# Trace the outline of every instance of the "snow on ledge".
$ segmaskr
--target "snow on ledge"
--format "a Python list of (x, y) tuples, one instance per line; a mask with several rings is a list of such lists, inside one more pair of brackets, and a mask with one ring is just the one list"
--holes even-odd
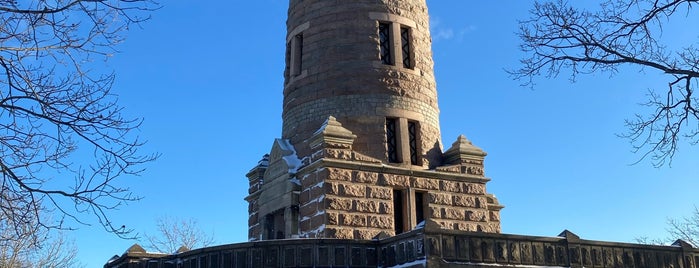
[(412, 262), (404, 263), (399, 265), (387, 267), (388, 268), (403, 268), (412, 267), (416, 267), (416, 265), (422, 265), (422, 267), (426, 267), (426, 259), (419, 259), (421, 260), (416, 260)]
[(281, 158), (285, 161), (289, 168), (288, 172), (291, 174), (295, 174), (298, 170), (301, 167), (302, 163), (301, 159), (298, 158), (297, 153), (294, 147), (290, 142), (289, 140), (285, 139), (279, 139), (278, 142), (279, 145), (282, 150), (291, 152), (292, 153)]
[(508, 267), (527, 268), (570, 268), (567, 266), (550, 266), (528, 265), (508, 264), (486, 263), (485, 263), (463, 262), (446, 262), (450, 264), (471, 265), (483, 266), (496, 267)]

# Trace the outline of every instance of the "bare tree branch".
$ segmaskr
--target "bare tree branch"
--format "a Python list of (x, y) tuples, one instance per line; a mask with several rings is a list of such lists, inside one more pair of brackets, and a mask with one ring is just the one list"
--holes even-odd
[[(124, 117), (111, 88), (115, 77), (113, 73), (101, 73), (95, 70), (104, 69), (104, 61), (116, 52), (116, 46), (123, 41), (122, 33), (131, 25), (136, 25), (149, 19), (151, 11), (158, 8), (158, 4), (150, 0), (49, 0), (27, 1), (0, 0), (0, 171), (2, 182), (0, 186), (0, 209), (7, 228), (15, 228), (14, 234), (23, 234), (21, 228), (27, 224), (46, 229), (71, 229), (76, 224), (87, 224), (92, 221), (84, 216), (91, 215), (108, 231), (123, 237), (131, 237), (131, 230), (109, 221), (108, 212), (128, 202), (138, 200), (123, 183), (117, 183), (117, 178), (129, 175), (139, 175), (143, 170), (142, 165), (157, 158), (156, 154), (142, 154), (139, 149), (145, 144), (136, 134), (143, 119)], [(53, 220), (47, 221), (38, 214), (55, 213)]]
[(577, 75), (598, 72), (616, 74), (621, 66), (635, 66), (645, 69), (656, 70), (669, 76), (668, 88), (651, 90), (649, 101), (643, 105), (653, 108), (654, 112), (647, 115), (638, 114), (632, 119), (625, 121), (630, 132), (620, 135), (629, 139), (635, 152), (641, 153), (640, 162), (649, 156), (656, 167), (670, 164), (679, 146), (679, 141), (682, 137), (692, 144), (699, 142), (699, 107), (693, 94), (699, 78), (699, 51), (691, 44), (678, 50), (672, 50), (660, 42), (663, 26), (668, 20), (690, 14), (692, 8), (699, 0), (608, 0), (602, 3), (597, 11), (580, 10), (570, 6), (566, 1), (560, 0), (554, 2), (536, 3), (531, 12), (531, 18), (520, 23), (519, 35), (522, 40), (521, 49), (527, 56), (520, 60), (521, 68), (509, 71), (513, 78), (522, 80), (524, 86), (533, 86), (534, 78), (542, 75), (548, 78), (556, 77), (564, 70), (570, 71), (570, 78), (573, 82)]
[(699, 208), (695, 207), (695, 208), (691, 215), (689, 216), (678, 219), (668, 219), (667, 222), (668, 226), (666, 230), (670, 236), (663, 239), (657, 239), (659, 238), (652, 239), (645, 237), (637, 238), (636, 241), (643, 244), (666, 245), (671, 244), (677, 240), (680, 239), (691, 244), (695, 247), (699, 246)]
[(62, 232), (51, 234), (48, 229), (43, 228), (27, 223), (19, 227), (20, 233), (17, 233), (18, 229), (14, 224), (8, 225), (8, 221), (0, 220), (0, 267), (82, 267), (77, 258), (77, 248), (73, 242), (66, 239)]
[(152, 235), (148, 234), (144, 235), (148, 243), (148, 248), (157, 252), (172, 254), (182, 247), (184, 247), (189, 250), (209, 246), (214, 243), (213, 235), (206, 234), (200, 227), (195, 219), (191, 218), (187, 219), (182, 219), (165, 217), (161, 217), (156, 220), (158, 234)]

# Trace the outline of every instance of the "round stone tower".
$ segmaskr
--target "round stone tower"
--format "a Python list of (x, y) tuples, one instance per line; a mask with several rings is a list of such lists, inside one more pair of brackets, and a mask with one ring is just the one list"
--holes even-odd
[(300, 158), (310, 155), (309, 139), (331, 115), (347, 129), (356, 135), (353, 147), (355, 151), (387, 163), (428, 167), (438, 166), (441, 161), (441, 141), (436, 88), (434, 76), (427, 5), (425, 0), (364, 0), (342, 1), (314, 0), (290, 0), (287, 25), (288, 29), (285, 78), (282, 139), (288, 139), (296, 149)]
[(488, 232), (500, 232), (499, 204), (494, 196), (487, 193), (483, 164), (486, 153), (462, 136), (442, 153), (437, 93), (434, 76), (428, 13), (426, 0), (290, 0), (287, 25), (282, 138), (275, 141), (270, 152), (247, 175), (249, 182), (249, 208), (248, 235), (250, 240), (284, 239), (289, 238), (326, 238), (370, 240), (383, 235), (397, 235), (424, 226), (438, 226), (445, 229)]

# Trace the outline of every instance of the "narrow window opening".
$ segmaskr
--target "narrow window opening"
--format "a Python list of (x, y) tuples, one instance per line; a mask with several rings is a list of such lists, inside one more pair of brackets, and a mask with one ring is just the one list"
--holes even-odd
[(268, 239), (270, 239), (274, 238), (275, 234), (274, 225), (274, 216), (273, 214), (269, 214), (265, 216), (265, 224), (264, 222), (266, 237)]
[(264, 224), (266, 239), (284, 239), (285, 235), (284, 231), (285, 229), (284, 214), (284, 209), (276, 212), (266, 215)]
[(386, 131), (387, 145), (388, 163), (399, 163), (398, 151), (397, 132), (397, 126), (398, 120), (394, 118), (386, 118)]
[(418, 165), (419, 163), (418, 144), (418, 123), (414, 121), (409, 121), (408, 124), (409, 143), (410, 155), (410, 160), (412, 165)]
[(303, 55), (303, 34), (299, 34), (294, 37), (294, 56), (292, 60), (293, 62), (293, 75), (296, 76), (300, 75), (303, 67), (302, 57)]
[(414, 204), (416, 224), (418, 224), (422, 223), (425, 219), (425, 208), (424, 199), (425, 193), (423, 192), (415, 192)]
[(388, 65), (392, 65), (393, 61), (391, 56), (391, 52), (392, 44), (390, 36), (391, 28), (389, 23), (385, 23), (381, 22), (383, 23), (379, 23), (379, 33), (380, 51), (381, 63)]
[(406, 68), (413, 68), (412, 54), (411, 41), (410, 43), (411, 37), (411, 32), (410, 28), (405, 27), (401, 27), (401, 44), (403, 63), (403, 67)]
[(284, 239), (285, 237), (285, 231), (284, 210), (278, 211), (280, 212), (275, 213), (275, 231), (276, 231), (274, 239)]
[(404, 202), (403, 198), (404, 198), (401, 190), (393, 190), (393, 194), (394, 216), (394, 227), (395, 233), (396, 235), (404, 232), (404, 226), (403, 228), (404, 221), (403, 208)]
[(291, 60), (292, 54), (291, 55), (292, 46), (292, 42), (288, 42), (286, 46), (285, 59), (285, 67), (286, 65), (284, 72), (285, 78), (287, 78), (288, 79), (291, 74), (291, 66), (292, 58)]

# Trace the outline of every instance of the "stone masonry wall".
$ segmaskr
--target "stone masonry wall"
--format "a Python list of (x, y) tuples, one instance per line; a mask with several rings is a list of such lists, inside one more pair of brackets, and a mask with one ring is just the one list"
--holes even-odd
[[(374, 146), (385, 142), (385, 121), (387, 117), (406, 118), (420, 123), (420, 154), (425, 155), (436, 146), (441, 146), (436, 86), (433, 71), (433, 65), (426, 0), (380, 1), (370, 0), (337, 1), (315, 0), (291, 0), (287, 25), (289, 42), (298, 35), (302, 35), (303, 42), (301, 71), (297, 74), (289, 73), (289, 66), (285, 74), (284, 104), (282, 138), (290, 140), (302, 158), (311, 153), (306, 141), (323, 121), (329, 116), (334, 116), (357, 135), (355, 150), (376, 159), (387, 159), (385, 148)], [(409, 27), (411, 31), (411, 46), (413, 61), (411, 68), (405, 68), (397, 58), (395, 65), (386, 65), (381, 63), (378, 30), (379, 22), (388, 22), (397, 27)], [(394, 48), (397, 57), (402, 57), (399, 46)], [(291, 65), (291, 58), (287, 52), (287, 66)], [(393, 36), (394, 40), (400, 41), (400, 36)]]
[(308, 174), (302, 178), (302, 192), (299, 198), (301, 223), (300, 230), (302, 237), (317, 238), (361, 239), (371, 240), (382, 232), (390, 236), (395, 235), (393, 213), (399, 213), (404, 208), (395, 208), (393, 204), (393, 189), (408, 189), (426, 193), (427, 213), (426, 217), (438, 223), (443, 229), (486, 232), (500, 232), (499, 216), (497, 211), (489, 211), (487, 196), (485, 190), (485, 183), (469, 182), (417, 176), (413, 176), (338, 168), (324, 167)]

